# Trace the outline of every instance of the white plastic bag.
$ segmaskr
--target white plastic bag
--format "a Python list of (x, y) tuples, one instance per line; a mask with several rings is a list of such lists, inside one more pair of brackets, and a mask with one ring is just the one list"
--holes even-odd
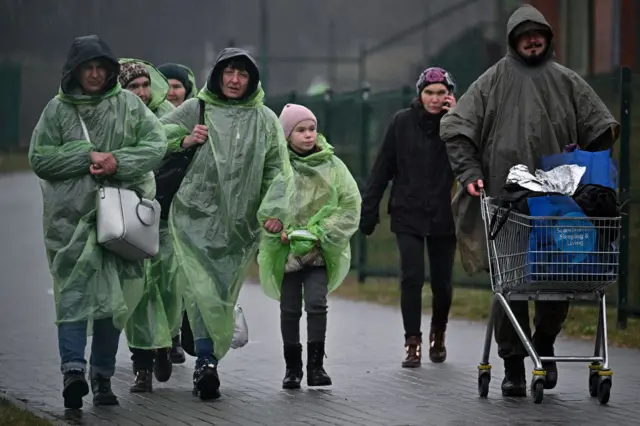
[(231, 349), (236, 349), (240, 348), (244, 346), (248, 343), (249, 339), (248, 328), (246, 320), (241, 307), (238, 303), (234, 309), (234, 317), (235, 321), (234, 326), (234, 332), (231, 345)]

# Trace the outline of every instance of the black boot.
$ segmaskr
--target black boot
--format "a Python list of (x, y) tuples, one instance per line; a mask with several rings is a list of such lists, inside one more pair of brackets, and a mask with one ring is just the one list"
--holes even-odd
[(196, 369), (193, 375), (193, 383), (194, 387), (193, 391), (194, 395), (198, 395), (201, 400), (210, 400), (219, 398), (221, 396), (219, 391), (220, 383), (219, 376), (217, 370), (217, 366), (211, 363), (206, 363)]
[(302, 351), (302, 347), (299, 343), (294, 345), (284, 345), (284, 355), (286, 367), (286, 372), (282, 384), (282, 389), (299, 389), (301, 386), (301, 381), (303, 377)]
[(109, 406), (118, 405), (118, 401), (116, 396), (113, 392), (111, 388), (111, 382), (110, 378), (104, 377), (100, 375), (97, 375), (91, 379), (92, 390), (94, 395), (93, 398), (93, 402), (94, 406)]
[(83, 404), (82, 398), (89, 393), (89, 387), (87, 381), (86, 381), (84, 372), (80, 371), (71, 371), (64, 374), (63, 379), (63, 391), (64, 405), (65, 409), (78, 409), (82, 408)]
[(447, 356), (447, 352), (445, 344), (445, 327), (432, 327), (430, 333), (430, 339), (429, 356), (430, 360), (434, 363), (441, 363), (445, 361)]
[[(553, 389), (557, 386), (558, 374), (557, 364), (554, 362), (543, 362), (542, 364), (543, 368), (546, 372), (545, 380), (544, 385), (544, 389)], [(553, 344), (549, 344), (545, 342), (541, 342), (542, 339), (536, 338), (536, 335), (534, 335), (533, 340), (533, 344), (534, 348), (540, 357), (551, 357), (555, 356)]]
[(183, 364), (186, 360), (185, 353), (181, 346), (180, 339), (179, 335), (172, 338), (172, 346), (170, 354), (170, 359), (173, 364)]
[(307, 385), (311, 387), (318, 386), (328, 386), (332, 385), (331, 379), (323, 368), (323, 360), (325, 353), (325, 341), (319, 341), (317, 342), (308, 342), (308, 351), (307, 374)]
[(166, 382), (170, 379), (172, 372), (172, 362), (170, 356), (170, 348), (164, 348), (155, 350), (154, 374), (156, 379), (160, 382)]
[(130, 392), (135, 393), (142, 393), (149, 392), (149, 393), (153, 391), (153, 381), (152, 370), (143, 369), (135, 370), (135, 379), (134, 383), (130, 388)]
[(501, 387), (503, 396), (512, 397), (526, 397), (526, 376), (525, 371), (524, 358), (520, 357), (512, 357), (504, 359), (505, 375)]

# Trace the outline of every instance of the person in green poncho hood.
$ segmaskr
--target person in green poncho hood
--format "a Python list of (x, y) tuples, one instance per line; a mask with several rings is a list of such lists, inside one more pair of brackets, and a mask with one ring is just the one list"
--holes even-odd
[[(159, 383), (169, 381), (173, 370), (171, 357), (172, 337), (180, 328), (182, 307), (181, 290), (174, 282), (166, 279), (172, 268), (172, 246), (168, 233), (165, 220), (161, 220), (160, 233), (160, 252), (153, 258), (148, 261), (145, 269), (146, 281), (145, 289), (142, 299), (132, 314), (125, 328), (125, 332), (128, 341), (135, 378), (130, 390), (135, 393), (152, 391), (153, 387), (152, 383), (154, 374)], [(151, 63), (129, 59), (120, 59), (119, 83), (122, 87), (138, 96), (158, 118), (176, 108), (166, 99), (170, 91), (168, 81)], [(162, 183), (156, 180), (156, 197), (163, 192)], [(183, 354), (181, 362), (186, 361)]]
[[(220, 397), (217, 364), (230, 349), (234, 327), (234, 308), (249, 265), (256, 255), (260, 230), (256, 214), (264, 196), (277, 174), (291, 175), (286, 143), (276, 115), (262, 103), (264, 93), (260, 84), (258, 67), (248, 52), (235, 48), (227, 48), (220, 53), (203, 89), (199, 92), (196, 99), (190, 99), (162, 119), (171, 152), (192, 151), (192, 156), (170, 204), (168, 227), (173, 240), (174, 253), (178, 266), (172, 279), (185, 283), (183, 299), (195, 342), (196, 366), (193, 377), (194, 391), (203, 400)], [(276, 207), (270, 212), (276, 218), (285, 205)]]
[[(340, 285), (349, 271), (351, 257), (350, 240), (358, 228), (361, 209), (361, 197), (357, 184), (346, 166), (334, 153), (333, 148), (317, 130), (317, 120), (314, 114), (303, 105), (287, 104), (279, 117), (284, 133), (288, 140), (293, 177), (292, 184), (286, 185), (287, 175), (275, 181), (266, 196), (258, 215), (266, 230), (261, 240), (258, 258), (261, 285), (268, 296), (280, 301), (281, 325), (286, 372), (282, 385), (284, 389), (299, 389), (303, 375), (299, 325), (303, 299), (307, 316), (307, 382), (308, 386), (328, 386), (333, 383), (323, 367), (327, 318), (327, 295)], [(290, 208), (282, 216), (272, 217), (273, 207), (289, 203)]]
[(85, 377), (86, 361), (84, 356), (88, 328), (92, 326), (93, 336), (90, 363), (90, 374), (94, 405), (116, 405), (118, 401), (111, 389), (111, 378), (114, 374), (120, 331), (139, 302), (144, 289), (144, 262), (127, 261), (98, 245), (96, 231), (96, 200), (99, 182), (113, 186), (135, 190), (144, 198), (152, 199), (156, 195), (153, 170), (161, 163), (167, 148), (167, 140), (160, 123), (139, 98), (130, 92), (122, 90), (118, 82), (119, 64), (108, 46), (95, 35), (75, 38), (67, 57), (58, 95), (46, 106), (33, 132), (29, 152), (29, 160), (32, 168), (41, 181), (44, 209), (43, 222), (46, 253), (53, 279), (61, 368), (64, 378), (63, 400), (66, 408), (77, 409), (82, 408), (82, 399), (90, 391)]
[[(554, 35), (551, 27), (538, 9), (525, 4), (512, 14), (507, 23), (507, 54), (473, 83), (454, 108), (441, 119), (440, 136), (445, 142), (453, 172), (460, 184), (452, 203), (459, 249), (463, 266), (469, 274), (490, 270), (480, 206), (481, 191), (494, 198), (500, 195), (512, 166), (522, 164), (535, 171), (542, 157), (563, 152), (564, 146), (575, 144), (587, 152), (609, 149), (618, 137), (619, 125), (597, 94), (578, 74), (556, 62), (553, 47)], [(495, 332), (499, 356), (504, 359), (505, 375), (501, 388), (504, 396), (526, 396), (525, 348), (501, 305), (495, 304), (494, 316)], [(568, 314), (569, 302), (535, 302), (535, 333), (531, 339), (539, 356), (554, 356), (554, 343)], [(527, 301), (511, 302), (512, 309), (525, 334), (531, 334)], [(558, 377), (555, 362), (543, 362), (546, 373), (544, 385), (546, 389), (555, 388)]]
[(142, 60), (126, 58), (119, 59), (121, 67), (119, 78), (119, 82), (123, 89), (128, 90), (138, 95), (151, 111), (159, 118), (165, 115), (175, 109), (174, 105), (167, 99), (170, 90), (170, 86), (166, 78), (150, 63)]
[(197, 90), (194, 73), (191, 69), (183, 65), (174, 63), (168, 63), (158, 66), (158, 71), (162, 73), (168, 81), (170, 88), (167, 99), (169, 101), (176, 107), (180, 106), (185, 100), (193, 98), (197, 95)]

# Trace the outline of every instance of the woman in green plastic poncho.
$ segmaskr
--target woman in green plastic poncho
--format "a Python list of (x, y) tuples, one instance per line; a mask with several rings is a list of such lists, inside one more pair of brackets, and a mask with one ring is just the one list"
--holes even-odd
[(167, 99), (170, 89), (169, 83), (162, 73), (150, 63), (143, 60), (128, 58), (120, 58), (119, 62), (122, 68), (120, 75), (120, 83), (123, 89), (129, 90), (138, 95), (152, 112), (159, 118), (165, 115), (175, 109), (174, 105)]
[[(179, 283), (168, 279), (175, 268), (171, 238), (169, 236), (165, 212), (162, 211), (160, 225), (160, 249), (158, 254), (147, 262), (145, 270), (146, 279), (143, 297), (124, 328), (128, 341), (135, 378), (130, 391), (136, 393), (151, 392), (153, 388), (153, 374), (159, 382), (169, 381), (173, 369), (170, 354), (172, 346), (173, 331), (178, 330), (181, 323), (182, 303), (182, 290)], [(173, 105), (165, 99), (169, 91), (169, 84), (163, 75), (150, 63), (138, 60), (120, 59), (119, 81), (122, 87), (136, 94), (155, 115), (161, 116), (175, 109)], [(158, 199), (162, 194), (164, 189), (161, 181), (156, 180)]]
[(168, 63), (158, 66), (158, 71), (161, 72), (168, 81), (170, 88), (167, 98), (175, 107), (179, 107), (184, 101), (192, 98), (197, 95), (197, 90), (194, 73), (189, 67), (175, 63)]
[[(276, 115), (262, 103), (264, 93), (260, 85), (258, 67), (249, 53), (241, 49), (227, 48), (220, 53), (205, 86), (194, 99), (188, 100), (174, 111), (161, 119), (172, 151), (196, 150), (171, 202), (168, 223), (178, 268), (170, 279), (184, 283), (184, 302), (195, 341), (196, 367), (194, 374), (194, 389), (203, 400), (220, 397), (217, 364), (230, 349), (234, 327), (234, 308), (249, 265), (255, 259), (260, 233), (257, 211), (274, 178), (280, 174), (291, 176), (286, 143)], [(285, 206), (277, 206), (271, 212), (275, 218)]]
[[(120, 331), (139, 302), (144, 289), (144, 262), (126, 261), (99, 246), (96, 240), (96, 201), (98, 180), (113, 186), (132, 189), (147, 199), (155, 196), (153, 169), (159, 165), (167, 149), (167, 140), (160, 123), (137, 96), (121, 89), (118, 80), (119, 64), (107, 45), (94, 35), (75, 39), (68, 54), (58, 95), (48, 103), (33, 132), (29, 153), (30, 166), (41, 180), (44, 207), (43, 222), (46, 252), (53, 280), (59, 345), (64, 383), (63, 395), (65, 408), (82, 408), (82, 399), (89, 391), (85, 376), (86, 361), (84, 356), (88, 328), (92, 328), (94, 337), (91, 350), (90, 373), (95, 405), (112, 405), (118, 402), (111, 389), (110, 379), (114, 374)], [(86, 124), (88, 139), (84, 134), (81, 122)]]
[[(328, 386), (332, 383), (323, 366), (327, 317), (327, 295), (340, 285), (349, 271), (351, 258), (350, 239), (358, 228), (361, 204), (361, 198), (356, 182), (343, 162), (334, 155), (334, 150), (317, 131), (317, 119), (311, 111), (301, 105), (287, 104), (281, 113), (280, 120), (289, 144), (293, 178), (284, 196), (280, 189), (288, 186), (276, 180), (267, 194), (258, 216), (267, 232), (262, 236), (258, 258), (261, 285), (268, 296), (280, 301), (281, 317), (281, 332), (283, 337), (286, 372), (282, 386), (286, 389), (299, 389), (303, 375), (299, 325), (303, 298), (307, 314), (308, 338), (307, 385), (312, 386)], [(270, 215), (273, 207), (284, 203), (288, 198), (290, 207), (284, 216), (275, 217)]]

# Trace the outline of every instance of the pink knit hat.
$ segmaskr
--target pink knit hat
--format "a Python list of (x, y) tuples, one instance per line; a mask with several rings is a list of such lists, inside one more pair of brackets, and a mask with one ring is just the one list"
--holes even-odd
[(302, 105), (294, 104), (286, 104), (283, 109), (279, 117), (280, 122), (285, 134), (285, 138), (289, 138), (296, 125), (305, 120), (312, 120), (317, 124), (317, 120), (312, 111)]

